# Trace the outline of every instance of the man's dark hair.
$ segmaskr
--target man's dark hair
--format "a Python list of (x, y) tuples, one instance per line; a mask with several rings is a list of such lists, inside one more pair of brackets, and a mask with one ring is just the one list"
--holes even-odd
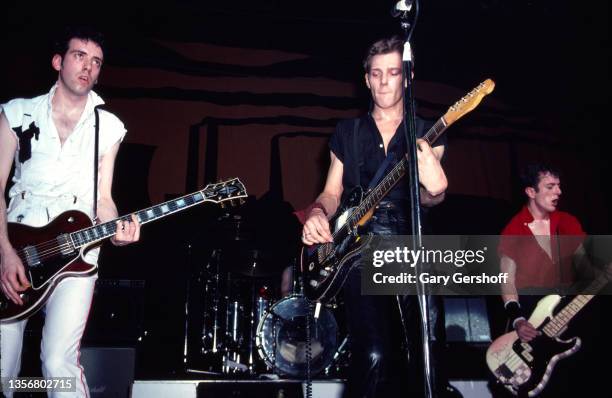
[(94, 28), (89, 26), (68, 26), (60, 33), (54, 43), (54, 49), (53, 47), (54, 54), (58, 54), (64, 57), (69, 49), (69, 43), (71, 39), (80, 39), (86, 41), (91, 41), (98, 45), (102, 50), (103, 54), (105, 49), (104, 47), (105, 41), (102, 33)]
[(523, 170), (521, 174), (522, 188), (524, 189), (528, 187), (531, 187), (538, 191), (538, 185), (541, 177), (549, 174), (559, 179), (561, 175), (557, 169), (550, 165), (542, 163), (531, 163), (526, 166)]
[(393, 37), (381, 39), (372, 44), (367, 51), (363, 63), (364, 69), (366, 73), (370, 72), (372, 58), (377, 55), (386, 54), (398, 52), (401, 56), (403, 52), (404, 40), (397, 36), (393, 36)]

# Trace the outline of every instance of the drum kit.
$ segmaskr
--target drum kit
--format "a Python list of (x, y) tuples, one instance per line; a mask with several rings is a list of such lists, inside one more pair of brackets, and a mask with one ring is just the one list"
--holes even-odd
[[(340, 339), (341, 334), (334, 314), (336, 305), (322, 306), (317, 318), (313, 317), (314, 305), (299, 290), (299, 276), (293, 271), (293, 291), (281, 298), (279, 286), (282, 272), (269, 265), (261, 251), (250, 248), (226, 247), (214, 248), (209, 258), (198, 270), (198, 288), (191, 295), (192, 299), (200, 301), (199, 312), (188, 314), (188, 334), (194, 336), (190, 345), (186, 335), (185, 354), (185, 365), (188, 372), (230, 376), (258, 377), (265, 375), (298, 378), (320, 375), (336, 376), (346, 364), (346, 338)], [(198, 319), (189, 326), (189, 319)]]

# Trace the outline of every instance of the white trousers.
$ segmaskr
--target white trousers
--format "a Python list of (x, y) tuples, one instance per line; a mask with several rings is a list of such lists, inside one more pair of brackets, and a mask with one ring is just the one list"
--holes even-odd
[[(44, 377), (73, 377), (76, 382), (76, 393), (63, 393), (47, 391), (50, 398), (89, 397), (89, 392), (83, 369), (79, 363), (81, 339), (85, 328), (92, 300), (97, 275), (86, 277), (69, 277), (60, 282), (43, 308), (45, 319), (42, 335), (41, 349), (42, 372)], [(12, 198), (7, 215), (8, 221), (39, 227), (44, 226), (63, 211), (74, 208), (74, 196), (64, 195), (53, 198), (36, 196), (26, 193)], [(0, 325), (0, 373), (2, 377), (11, 378), (17, 377), (20, 371), (24, 332), (27, 320)], [(95, 265), (99, 249), (94, 249), (85, 258), (89, 262)], [(3, 392), (9, 398), (13, 397), (11, 393)]]
[[(42, 335), (41, 350), (42, 372), (44, 377), (72, 377), (76, 382), (76, 392), (66, 393), (48, 391), (49, 398), (89, 397), (89, 391), (83, 369), (79, 362), (80, 352), (80, 343), (86, 324), (92, 300), (97, 275), (87, 277), (74, 277), (68, 278), (59, 283), (44, 307), (45, 319)], [(27, 320), (10, 323), (4, 323), (0, 325), (0, 373), (3, 378), (14, 378), (18, 376), (20, 370), (24, 331)], [(4, 392), (7, 398), (12, 398), (12, 393)]]

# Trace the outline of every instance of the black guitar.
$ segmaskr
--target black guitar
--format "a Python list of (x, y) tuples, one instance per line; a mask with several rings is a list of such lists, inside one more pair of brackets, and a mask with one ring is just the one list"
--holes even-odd
[[(17, 223), (7, 223), (8, 234), (13, 245), (25, 268), (26, 275), (31, 286), (20, 295), (24, 304), (21, 306), (14, 303), (0, 293), (0, 322), (7, 322), (20, 320), (30, 316), (42, 307), (60, 281), (65, 278), (92, 275), (97, 271), (97, 266), (88, 263), (83, 260), (85, 252), (115, 234), (117, 220), (131, 220), (131, 214), (95, 226), (87, 214), (72, 209), (61, 214), (44, 227), (36, 228)], [(219, 203), (229, 201), (239, 201), (247, 196), (244, 185), (236, 178), (227, 181), (208, 185), (202, 190), (134, 213), (142, 225), (147, 223), (181, 211), (198, 204), (209, 202)]]
[[(364, 194), (360, 188), (352, 192), (342, 204), (330, 224), (334, 225), (333, 242), (329, 243), (302, 248), (301, 259), (301, 270), (304, 276), (306, 296), (312, 300), (324, 302), (334, 297), (342, 286), (351, 268), (352, 259), (359, 254), (362, 246), (369, 240), (369, 236), (360, 236), (357, 232), (357, 228), (368, 222), (374, 213), (375, 207), (405, 174), (407, 165), (407, 158), (402, 158), (374, 189)], [(484, 97), (493, 91), (495, 84), (491, 79), (487, 79), (453, 105), (448, 110), (422, 138), (430, 144), (434, 143), (448, 127), (461, 117), (477, 107)]]

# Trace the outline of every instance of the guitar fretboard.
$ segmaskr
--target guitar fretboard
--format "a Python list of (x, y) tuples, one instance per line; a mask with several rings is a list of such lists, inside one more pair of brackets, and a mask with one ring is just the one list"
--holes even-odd
[[(345, 224), (332, 235), (335, 242), (321, 245), (318, 250), (318, 257), (320, 261), (330, 255), (334, 249), (334, 245), (339, 244), (350, 231), (354, 229), (365, 215), (378, 204), (406, 173), (407, 165), (407, 158), (403, 157), (393, 168), (378, 184), (367, 196), (353, 212)], [(441, 116), (422, 138), (431, 145), (441, 136), (448, 126)]]
[[(134, 213), (141, 225), (177, 212), (203, 202), (206, 198), (202, 190), (194, 193), (147, 208)], [(69, 234), (76, 249), (89, 244), (108, 238), (116, 233), (117, 221), (127, 221), (131, 220), (131, 215), (126, 215), (113, 220)]]
[[(406, 173), (408, 159), (405, 157), (396, 164), (393, 168), (370, 193), (364, 200), (355, 210), (349, 219), (350, 228), (354, 228), (357, 224), (372, 208), (378, 204)], [(423, 138), (431, 145), (440, 137), (446, 128), (443, 118), (440, 118), (428, 131)]]
[[(558, 313), (553, 317), (549, 323), (544, 326), (543, 330), (546, 335), (550, 337), (554, 337), (564, 330), (567, 325), (578, 313), (581, 310), (596, 296), (594, 295), (578, 295), (573, 299)], [(588, 291), (596, 292), (603, 288), (609, 281), (605, 273), (600, 276), (588, 287)]]

